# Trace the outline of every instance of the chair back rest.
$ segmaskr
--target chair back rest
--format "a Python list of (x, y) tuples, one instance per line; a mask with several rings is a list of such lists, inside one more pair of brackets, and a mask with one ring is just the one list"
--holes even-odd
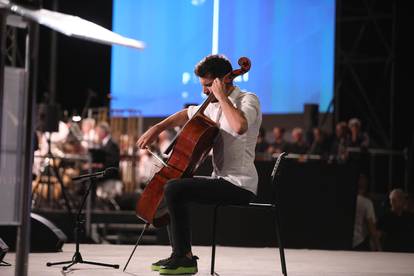
[(275, 178), (280, 172), (280, 166), (281, 160), (285, 158), (288, 154), (286, 152), (282, 152), (278, 157), (273, 168), (271, 175), (272, 179), (272, 183), (274, 183)]
[(280, 189), (278, 189), (276, 180), (276, 176), (278, 176), (280, 175), (282, 160), (289, 154), (285, 152), (281, 152), (276, 161), (271, 174), (272, 194), (273, 200), (272, 198), (273, 204), (278, 204), (279, 200), (279, 195)]

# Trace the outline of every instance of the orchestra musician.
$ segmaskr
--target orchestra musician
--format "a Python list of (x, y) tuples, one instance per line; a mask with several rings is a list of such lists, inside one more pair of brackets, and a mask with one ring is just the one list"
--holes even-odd
[[(97, 148), (89, 148), (89, 152), (91, 156), (92, 162), (89, 164), (83, 164), (84, 173), (87, 173), (86, 170), (101, 171), (111, 167), (118, 169), (120, 160), (120, 152), (118, 144), (113, 139), (111, 135), (111, 130), (109, 124), (106, 122), (99, 122), (95, 129)], [(111, 179), (105, 178), (97, 182), (97, 186), (93, 186), (92, 197), (92, 202), (95, 207), (101, 207), (106, 208), (107, 206), (100, 201), (96, 202), (96, 197), (106, 199), (108, 198), (112, 199), (122, 191), (122, 183), (119, 179), (119, 175), (111, 175)], [(94, 205), (99, 202), (98, 206)]]
[[(258, 97), (254, 94), (242, 90), (231, 82), (226, 84), (222, 78), (232, 71), (232, 66), (228, 59), (221, 55), (209, 55), (197, 64), (194, 72), (199, 78), (203, 91), (206, 95), (213, 93), (216, 100), (209, 104), (203, 114), (215, 122), (219, 129), (219, 134), (213, 146), (213, 172), (211, 177), (204, 177), (182, 178), (169, 180), (165, 186), (164, 195), (170, 217), (169, 232), (172, 249), (170, 257), (161, 260), (152, 264), (151, 269), (159, 272), (163, 275), (190, 274), (197, 273), (197, 257), (193, 255), (191, 247), (191, 231), (188, 206), (191, 202), (210, 204), (242, 204), (250, 202), (257, 192), (258, 175), (254, 165), (255, 147), (262, 119), (262, 115)], [(137, 141), (137, 146), (142, 149), (151, 145), (162, 131), (179, 126), (183, 126), (195, 113), (200, 106), (191, 106), (168, 117), (145, 132)]]

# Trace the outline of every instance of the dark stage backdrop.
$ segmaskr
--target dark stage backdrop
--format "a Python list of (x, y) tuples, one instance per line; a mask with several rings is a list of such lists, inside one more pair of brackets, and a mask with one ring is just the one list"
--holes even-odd
[[(95, 107), (106, 106), (109, 102), (108, 96), (110, 89), (110, 63), (111, 47), (109, 46), (65, 36), (58, 33), (57, 54), (57, 69), (56, 100), (62, 106), (62, 110), (81, 112), (84, 107), (89, 91), (93, 91), (97, 94), (92, 100), (90, 106)], [(112, 29), (112, 0), (85, 0), (83, 1), (58, 1), (59, 5), (58, 11), (78, 16), (102, 26), (108, 29)], [(50, 38), (51, 30), (41, 26), (40, 41), (38, 100), (43, 102), (47, 97), (49, 90), (50, 56), (51, 45)], [(51, 0), (44, 0), (44, 8), (51, 9)]]

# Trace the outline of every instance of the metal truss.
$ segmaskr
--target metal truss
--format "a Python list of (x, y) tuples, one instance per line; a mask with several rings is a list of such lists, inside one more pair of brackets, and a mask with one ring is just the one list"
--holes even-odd
[(336, 31), (335, 100), (335, 118), (337, 122), (352, 117), (359, 117), (362, 121), (365, 128), (379, 147), (385, 147), (391, 149), (393, 145), (394, 98), (395, 50), (396, 22), (396, 1), (359, 0), (361, 1), (337, 0)]
[(7, 18), (7, 22), (5, 30), (5, 43), (4, 48), (5, 62), (5, 66), (25, 68), (25, 55), (26, 41), (27, 32), (26, 23), (16, 16), (10, 14)]

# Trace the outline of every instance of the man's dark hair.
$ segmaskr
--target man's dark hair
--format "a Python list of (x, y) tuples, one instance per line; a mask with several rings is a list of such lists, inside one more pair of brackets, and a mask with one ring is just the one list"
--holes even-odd
[(206, 78), (204, 77), (213, 78), (222, 78), (228, 73), (232, 71), (232, 66), (230, 62), (225, 56), (221, 55), (209, 55), (199, 62), (196, 66), (194, 70), (194, 73), (199, 77)]

